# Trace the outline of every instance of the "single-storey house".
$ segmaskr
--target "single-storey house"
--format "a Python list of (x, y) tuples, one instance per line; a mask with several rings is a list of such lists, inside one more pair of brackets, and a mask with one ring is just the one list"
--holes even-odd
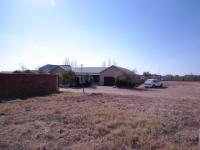
[(83, 75), (87, 75), (92, 76), (95, 83), (100, 85), (104, 85), (111, 86), (115, 84), (115, 81), (116, 77), (126, 74), (124, 75), (131, 75), (135, 73), (131, 71), (125, 68), (124, 68), (117, 66), (103, 67), (76, 67), (72, 68), (71, 66), (67, 65), (49, 65), (49, 64), (40, 68), (39, 71), (40, 73), (51, 74), (60, 74), (68, 71), (72, 71), (75, 72), (76, 76), (80, 78), (82, 74)]

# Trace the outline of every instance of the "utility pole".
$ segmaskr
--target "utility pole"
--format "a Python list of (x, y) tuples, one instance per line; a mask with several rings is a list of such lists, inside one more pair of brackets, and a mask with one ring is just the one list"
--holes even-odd
[(83, 91), (83, 94), (85, 94), (83, 82), (83, 76), (82, 69), (83, 65), (81, 63), (81, 83)]

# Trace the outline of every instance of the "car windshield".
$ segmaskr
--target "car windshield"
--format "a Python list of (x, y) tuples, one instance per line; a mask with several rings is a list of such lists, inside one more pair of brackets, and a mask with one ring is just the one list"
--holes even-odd
[(153, 79), (149, 79), (145, 82), (156, 82), (158, 80)]

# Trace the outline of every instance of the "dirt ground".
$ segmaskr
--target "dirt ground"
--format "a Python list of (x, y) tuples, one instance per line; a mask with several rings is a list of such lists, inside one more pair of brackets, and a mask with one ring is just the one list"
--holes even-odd
[(96, 89), (96, 93), (90, 92), (86, 89), (87, 94), (83, 95), (80, 93), (63, 92), (43, 97), (35, 97), (24, 100), (18, 99), (7, 102), (0, 103), (0, 150), (27, 150), (31, 149), (40, 150), (58, 150), (62, 149), (77, 150), (124, 150), (128, 149), (143, 150), (197, 150), (199, 137), (198, 139), (200, 124), (200, 83), (182, 82), (167, 82), (168, 88), (160, 89), (151, 89), (145, 90), (142, 88), (135, 90), (123, 90), (114, 88), (110, 89), (114, 91), (109, 94), (105, 92), (100, 92)]
[[(161, 97), (165, 96), (174, 98), (175, 97), (185, 97), (189, 96), (189, 97), (193, 96), (197, 97), (199, 96), (200, 88), (200, 82), (164, 82), (164, 88), (151, 88), (145, 89), (144, 86), (140, 86), (139, 88), (133, 89), (121, 89), (113, 87), (107, 86), (98, 86), (91, 88), (85, 88), (85, 92), (88, 93), (102, 93), (109, 94), (126, 95), (130, 95), (146, 97)], [(79, 93), (82, 92), (82, 89), (66, 88), (61, 88), (60, 91), (64, 91), (73, 92)]]

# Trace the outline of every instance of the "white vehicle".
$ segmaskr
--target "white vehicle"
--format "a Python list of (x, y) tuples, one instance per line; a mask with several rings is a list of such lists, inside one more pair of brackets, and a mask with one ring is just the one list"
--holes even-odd
[(145, 88), (152, 88), (159, 87), (163, 87), (163, 82), (159, 80), (155, 79), (150, 79), (146, 80), (144, 84)]

